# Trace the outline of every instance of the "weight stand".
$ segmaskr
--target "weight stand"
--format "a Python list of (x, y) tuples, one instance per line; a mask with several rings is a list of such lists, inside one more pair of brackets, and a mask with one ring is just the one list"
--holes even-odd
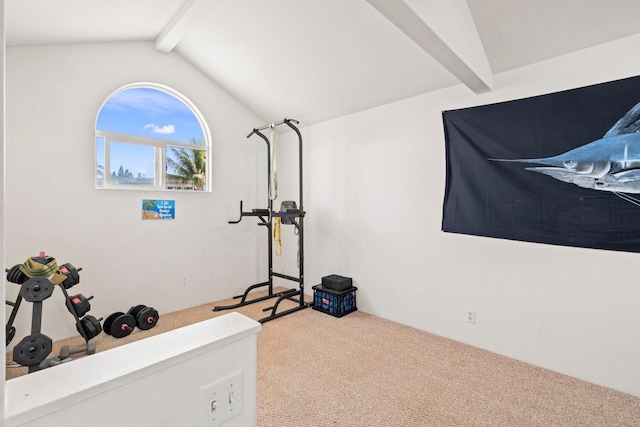
[[(76, 328), (86, 343), (80, 347), (72, 348), (66, 346), (61, 349), (60, 356), (47, 356), (51, 351), (52, 344), (50, 338), (41, 333), (42, 315), (42, 307), (43, 301), (51, 296), (56, 286), (47, 278), (40, 276), (29, 278), (18, 270), (19, 264), (6, 271), (8, 282), (20, 284), (20, 291), (15, 302), (5, 301), (6, 305), (12, 306), (12, 310), (6, 326), (7, 335), (6, 346), (10, 343), (15, 335), (15, 328), (13, 324), (20, 306), (23, 299), (32, 303), (32, 318), (31, 335), (27, 336), (19, 343), (14, 348), (14, 361), (29, 368), (29, 373), (68, 361), (71, 355), (85, 352), (89, 355), (96, 353), (96, 343), (93, 334), (89, 335), (83, 326), (82, 322), (67, 291), (71, 287), (80, 282), (78, 273), (82, 268), (77, 269), (70, 264), (63, 264), (60, 273), (64, 272), (68, 278), (58, 285), (63, 292), (66, 306), (74, 317), (76, 322)], [(40, 258), (30, 258), (42, 264), (47, 264), (56, 259), (45, 257), (44, 252), (40, 252)]]
[(8, 321), (6, 325), (6, 346), (11, 342), (15, 335), (16, 331), (15, 327), (13, 325), (21, 303), (22, 301), (22, 296), (18, 295), (15, 302), (9, 301), (10, 300), (5, 300), (6, 305), (8, 305), (12, 307), (11, 313)]
[[(294, 124), (299, 124), (295, 119), (285, 119), (272, 125), (276, 126), (285, 124), (295, 131), (298, 137), (299, 147), (299, 209), (293, 209), (286, 212), (274, 212), (272, 199), (268, 196), (268, 209), (253, 209), (249, 212), (243, 211), (243, 202), (240, 200), (240, 218), (236, 221), (229, 221), (229, 224), (237, 224), (245, 217), (255, 217), (259, 219), (258, 226), (263, 226), (267, 229), (268, 237), (268, 281), (255, 284), (248, 287), (242, 295), (233, 296), (233, 299), (240, 299), (240, 303), (224, 306), (215, 306), (212, 311), (219, 311), (233, 309), (273, 298), (278, 298), (273, 306), (263, 309), (264, 312), (271, 311), (270, 315), (259, 320), (260, 324), (309, 307), (312, 304), (304, 302), (304, 218), (305, 214), (303, 206), (303, 186), (302, 139), (300, 131)], [(273, 272), (273, 242), (272, 238), (273, 218), (285, 218), (296, 227), (298, 233), (299, 255), (299, 272), (298, 277)], [(267, 178), (270, 183), (271, 171), (271, 144), (268, 138), (260, 131), (272, 127), (268, 125), (253, 130), (247, 137), (248, 138), (255, 134), (262, 138), (267, 144)], [(275, 293), (273, 291), (273, 276), (299, 283), (298, 287)], [(268, 295), (247, 300), (249, 294), (252, 290), (268, 286)], [(297, 303), (295, 307), (279, 312), (277, 310), (280, 303), (286, 299)]]
[[(13, 350), (13, 360), (17, 363), (23, 366), (28, 366), (28, 373), (32, 373), (41, 369), (40, 363), (45, 360), (52, 350), (52, 339), (41, 333), (42, 315), (43, 301), (52, 295), (54, 288), (54, 284), (47, 278), (41, 277), (39, 278), (31, 278), (21, 284), (19, 297), (27, 301), (32, 303), (32, 313), (31, 334), (27, 336), (16, 345)], [(19, 306), (19, 298), (15, 304)]]

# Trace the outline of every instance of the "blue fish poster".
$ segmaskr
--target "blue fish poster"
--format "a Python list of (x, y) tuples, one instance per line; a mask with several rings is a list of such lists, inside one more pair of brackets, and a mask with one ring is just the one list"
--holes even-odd
[(442, 231), (541, 243), (621, 251), (640, 252), (640, 125), (640, 76), (546, 95), (495, 104), (443, 112), (446, 155), (446, 181), (442, 225)]
[(175, 219), (175, 200), (164, 200), (142, 199), (142, 220), (162, 220)]

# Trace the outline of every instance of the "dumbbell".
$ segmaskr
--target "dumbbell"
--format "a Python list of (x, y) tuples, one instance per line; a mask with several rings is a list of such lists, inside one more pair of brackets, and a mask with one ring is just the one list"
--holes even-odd
[(126, 314), (122, 312), (115, 312), (107, 317), (104, 323), (104, 332), (109, 335), (113, 336), (115, 338), (122, 338), (128, 336), (133, 330), (136, 325), (135, 317), (130, 314)]
[(159, 319), (159, 314), (157, 310), (153, 308), (149, 307), (145, 305), (138, 305), (131, 308), (127, 313), (133, 316), (136, 322), (137, 327), (142, 330), (147, 330), (153, 328), (157, 323)]
[(97, 319), (93, 315), (88, 315), (78, 321), (76, 327), (79, 333), (88, 341), (100, 334), (102, 331), (102, 327), (100, 322), (103, 318)]
[(80, 279), (79, 277), (79, 273), (83, 268), (75, 268), (71, 263), (67, 263), (60, 266), (59, 269), (60, 273), (66, 276), (66, 278), (61, 284), (66, 290), (79, 283)]
[(78, 294), (69, 297), (66, 301), (66, 305), (68, 309), (72, 314), (76, 314), (78, 318), (82, 318), (86, 313), (90, 311), (91, 307), (89, 300), (93, 299), (93, 296), (86, 298), (82, 294)]

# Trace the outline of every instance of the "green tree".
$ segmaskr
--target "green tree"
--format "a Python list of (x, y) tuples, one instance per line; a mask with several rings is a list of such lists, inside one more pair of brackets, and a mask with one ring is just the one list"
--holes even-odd
[(172, 155), (167, 157), (167, 162), (169, 169), (172, 173), (167, 173), (167, 180), (178, 182), (182, 184), (191, 184), (197, 190), (203, 190), (206, 183), (206, 154), (204, 150), (199, 150), (183, 148), (170, 147)]
[(152, 213), (149, 215), (153, 208), (157, 207), (156, 201), (152, 200), (146, 199), (143, 204), (143, 217), (146, 218), (153, 218), (154, 214)]

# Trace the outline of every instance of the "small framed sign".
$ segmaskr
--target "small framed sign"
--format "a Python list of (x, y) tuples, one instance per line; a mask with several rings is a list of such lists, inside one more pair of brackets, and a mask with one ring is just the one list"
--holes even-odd
[(160, 220), (175, 219), (175, 200), (164, 200), (142, 199), (142, 220)]

